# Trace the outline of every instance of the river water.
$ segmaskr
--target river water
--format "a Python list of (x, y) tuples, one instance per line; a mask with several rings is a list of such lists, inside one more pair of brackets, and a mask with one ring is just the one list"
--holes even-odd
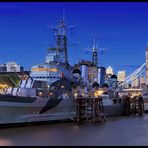
[(39, 125), (22, 127), (4, 128), (0, 128), (0, 145), (3, 146), (39, 146), (99, 146), (110, 145), (108, 146), (117, 145), (122, 146), (122, 145), (126, 146), (128, 145), (132, 146), (139, 145), (148, 145), (148, 114), (146, 114), (142, 117), (139, 117), (135, 115), (128, 117), (130, 116), (115, 117), (111, 118), (107, 118), (107, 122), (103, 122), (93, 123), (87, 122), (83, 124), (73, 123), (74, 122), (66, 123), (59, 123), (53, 124), (53, 123), (45, 125)]

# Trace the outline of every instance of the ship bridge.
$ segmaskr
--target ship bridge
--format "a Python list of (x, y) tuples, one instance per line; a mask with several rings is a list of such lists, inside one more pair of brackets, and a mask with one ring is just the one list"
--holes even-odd
[(71, 78), (72, 74), (72, 68), (70, 67), (65, 67), (65, 65), (61, 65), (60, 63), (60, 65), (55, 63), (51, 64), (46, 64), (47, 63), (43, 64), (37, 65), (32, 66), (31, 71), (31, 72), (30, 76), (35, 80), (46, 81), (50, 84), (60, 79), (63, 75), (68, 78)]

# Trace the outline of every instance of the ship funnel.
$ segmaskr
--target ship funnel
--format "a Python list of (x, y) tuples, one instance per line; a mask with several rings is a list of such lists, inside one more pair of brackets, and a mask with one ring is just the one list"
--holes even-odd
[(98, 82), (100, 85), (101, 88), (105, 82), (106, 70), (104, 67), (98, 67)]
[(80, 68), (81, 66), (81, 77), (83, 81), (84, 85), (87, 85), (88, 79), (88, 65), (86, 64), (81, 64)]
[(73, 77), (75, 81), (78, 81), (79, 80), (81, 76), (81, 72), (80, 69), (74, 69), (72, 73), (73, 73)]

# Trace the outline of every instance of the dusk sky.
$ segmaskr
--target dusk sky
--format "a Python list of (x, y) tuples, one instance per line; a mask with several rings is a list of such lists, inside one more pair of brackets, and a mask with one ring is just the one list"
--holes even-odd
[[(98, 43), (98, 47), (106, 49), (103, 54), (99, 56), (99, 65), (107, 67), (111, 66), (115, 69), (115, 73), (118, 70), (127, 70), (127, 72), (131, 71), (138, 67), (137, 65), (142, 65), (145, 61), (145, 49), (148, 42), (148, 2), (86, 2), (14, 2), (0, 2), (0, 64), (2, 64), (11, 61), (15, 61), (23, 66), (24, 66), (25, 70), (30, 70), (31, 66), (35, 64), (43, 62), (47, 51), (48, 44), (52, 44), (53, 40), (53, 31), (47, 26), (55, 26), (58, 20), (62, 19), (63, 7), (65, 10), (65, 14), (67, 25), (73, 25), (77, 26), (73, 30), (73, 35), (69, 29), (68, 37), (68, 41), (69, 47), (68, 49), (69, 61), (72, 65), (82, 59), (91, 60), (92, 58), (91, 52), (87, 53), (84, 49), (92, 47), (93, 41), (93, 37), (96, 37)], [(125, 66), (123, 65), (134, 65), (136, 66)]]

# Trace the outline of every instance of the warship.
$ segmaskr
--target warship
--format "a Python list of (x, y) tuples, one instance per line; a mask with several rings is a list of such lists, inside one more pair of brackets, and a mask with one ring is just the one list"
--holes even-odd
[(72, 95), (72, 86), (74, 85), (73, 68), (68, 62), (67, 50), (67, 46), (66, 25), (64, 18), (63, 20), (59, 21), (58, 23), (55, 38), (56, 36), (56, 43), (55, 47), (49, 48), (44, 62), (40, 64), (35, 65), (31, 67), (31, 71), (28, 78), (20, 81), (19, 86), (15, 88), (13, 87), (8, 88), (5, 94), (0, 94), (0, 125), (5, 124), (21, 123), (25, 123), (41, 121), (62, 120), (66, 119), (70, 119), (74, 120), (75, 116), (76, 116), (74, 95)]
[[(49, 48), (45, 58), (44, 62), (39, 64), (34, 65), (31, 67), (31, 71), (28, 78), (20, 81), (18, 87), (10, 87), (7, 89), (5, 94), (0, 94), (0, 125), (13, 125), (33, 123), (47, 122), (52, 121), (70, 120), (75, 121), (76, 115), (76, 99), (78, 95), (84, 96), (86, 95), (88, 96), (93, 89), (93, 85), (98, 83), (96, 82), (92, 83), (88, 82), (89, 72), (89, 66), (84, 62), (81, 63), (79, 68), (74, 68), (76, 67), (70, 65), (68, 61), (67, 33), (66, 22), (64, 18), (63, 18), (54, 29), (55, 33), (55, 43), (54, 47)], [(121, 106), (117, 104), (113, 110), (110, 106), (108, 112), (115, 112), (119, 115), (122, 111)], [(112, 100), (108, 99), (108, 95), (104, 95), (104, 101), (108, 104), (112, 105)], [(101, 79), (100, 74), (101, 73), (100, 68), (97, 68), (98, 76), (98, 80)], [(97, 90), (98, 94), (103, 94), (103, 90)], [(95, 56), (97, 56), (96, 51), (94, 49)], [(103, 72), (104, 77), (104, 68), (102, 68)], [(97, 60), (95, 57), (95, 61)]]

